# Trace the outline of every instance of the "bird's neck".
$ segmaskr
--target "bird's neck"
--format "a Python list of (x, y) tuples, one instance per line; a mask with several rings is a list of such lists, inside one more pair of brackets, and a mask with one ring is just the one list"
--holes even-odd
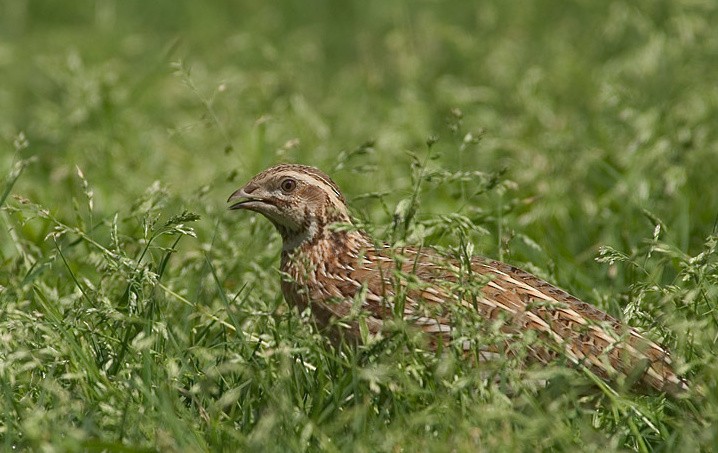
[(296, 250), (303, 247), (310, 246), (320, 240), (324, 234), (319, 225), (313, 222), (306, 227), (298, 231), (295, 231), (283, 228), (277, 228), (282, 236), (283, 245), (282, 250), (283, 253), (291, 253)]
[(283, 260), (290, 259), (295, 256), (310, 256), (312, 261), (323, 261), (328, 255), (339, 253), (356, 253), (362, 249), (372, 246), (372, 242), (363, 231), (355, 229), (338, 229), (332, 228), (328, 225), (311, 224), (306, 228), (298, 232), (280, 231), (283, 240), (282, 255)]
[(345, 205), (328, 204), (325, 208), (318, 211), (296, 230), (274, 223), (283, 239), (283, 253), (292, 253), (296, 250), (301, 249), (308, 249), (314, 247), (322, 241), (340, 241), (353, 238), (366, 237), (366, 234), (355, 229), (345, 229), (341, 230), (332, 227), (338, 224), (346, 224), (351, 226), (352, 222)]

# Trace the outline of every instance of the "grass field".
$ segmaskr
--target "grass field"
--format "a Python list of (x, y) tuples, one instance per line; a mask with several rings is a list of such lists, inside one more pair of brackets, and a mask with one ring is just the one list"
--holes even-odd
[[(0, 2), (0, 331), (0, 448), (9, 451), (538, 451), (690, 451), (718, 449), (718, 85), (718, 3), (703, 0), (525, 1), (216, 1), (19, 0)], [(525, 370), (507, 358), (496, 365), (492, 377), (450, 351), (438, 355), (422, 349), (413, 334), (399, 328), (374, 344), (336, 349), (282, 301), (277, 267), (281, 240), (263, 217), (225, 210), (227, 196), (257, 172), (279, 161), (311, 164), (326, 170), (344, 190), (356, 215), (378, 239), (451, 247), (470, 240), (475, 252), (522, 266), (640, 329), (672, 350), (693, 389), (681, 398), (636, 393), (617, 383), (601, 386), (584, 373), (559, 366)], [(415, 216), (406, 209), (415, 187), (419, 188)]]

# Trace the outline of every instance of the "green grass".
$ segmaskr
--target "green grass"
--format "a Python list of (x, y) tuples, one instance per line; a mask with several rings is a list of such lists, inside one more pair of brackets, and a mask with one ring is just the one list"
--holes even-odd
[[(718, 365), (716, 361), (718, 286), (718, 170), (717, 5), (707, 1), (505, 1), (231, 2), (77, 0), (4, 2), (0, 9), (0, 172), (6, 175), (0, 187), (0, 444), (2, 448), (59, 451), (346, 450), (359, 451), (712, 450), (718, 443)], [(398, 323), (380, 342), (336, 349), (282, 300), (277, 272), (280, 238), (261, 217), (226, 211), (225, 197), (255, 173), (282, 160), (310, 164), (330, 172), (350, 200), (355, 215), (379, 239), (467, 249), (522, 266), (637, 327), (672, 350), (694, 389), (682, 398), (637, 394), (617, 384), (596, 386), (589, 375), (560, 366), (523, 370), (509, 358), (483, 371), (452, 350), (437, 355), (422, 349), (422, 340)]]

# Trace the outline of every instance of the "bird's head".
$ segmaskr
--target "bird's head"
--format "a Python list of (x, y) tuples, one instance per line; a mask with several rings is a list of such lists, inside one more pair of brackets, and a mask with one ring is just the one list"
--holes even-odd
[(334, 222), (351, 223), (345, 200), (336, 184), (328, 175), (313, 167), (301, 165), (283, 164), (268, 169), (255, 176), (245, 185), (230, 196), (227, 202), (234, 202), (229, 209), (245, 209), (257, 212), (268, 218), (275, 226), (282, 236), (285, 250), (293, 248), (305, 241), (315, 238), (317, 234), (323, 234), (326, 226)]

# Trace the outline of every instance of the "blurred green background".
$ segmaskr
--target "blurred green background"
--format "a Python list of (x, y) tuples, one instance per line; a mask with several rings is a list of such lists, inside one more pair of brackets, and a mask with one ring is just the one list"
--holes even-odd
[[(430, 168), (447, 172), (480, 171), (501, 179), (500, 189), (477, 194), (471, 180), (424, 182), (419, 220), (459, 211), (491, 233), (473, 235), (480, 253), (526, 266), (614, 314), (654, 329), (650, 314), (660, 316), (666, 293), (656, 292), (647, 307), (635, 288), (677, 284), (691, 257), (709, 249), (718, 214), (718, 32), (718, 3), (706, 0), (624, 1), (493, 0), (472, 2), (428, 1), (227, 1), (3, 0), (0, 5), (0, 169), (7, 175), (0, 233), (0, 286), (6, 299), (37, 309), (33, 286), (40, 282), (77, 303), (79, 286), (105, 280), (87, 248), (67, 248), (63, 265), (48, 235), (58, 224), (26, 211), (26, 201), (46, 207), (56, 220), (85, 229), (89, 237), (112, 249), (111, 222), (118, 212), (124, 247), (141, 249), (141, 213), (154, 192), (163, 192), (163, 204), (151, 213), (162, 221), (187, 209), (203, 217), (193, 224), (198, 237), (183, 240), (166, 275), (175, 290), (194, 303), (212, 305), (221, 299), (206, 263), (212, 263), (224, 288), (234, 292), (245, 282), (266, 282), (249, 300), (279, 306), (276, 265), (279, 242), (264, 220), (225, 212), (225, 198), (252, 175), (276, 162), (295, 162), (318, 166), (331, 174), (347, 195), (357, 216), (374, 225), (389, 225), (396, 205), (412, 193), (412, 154), (423, 162), (432, 136)], [(596, 263), (600, 246), (610, 246), (632, 257), (657, 244), (656, 227), (671, 251), (656, 267)], [(608, 428), (594, 437), (560, 431), (561, 442), (547, 445), (601, 445), (607, 435), (615, 448), (641, 448), (642, 443)], [(97, 420), (95, 428), (81, 428), (77, 438), (115, 438), (130, 445), (164, 448), (157, 436), (122, 437)], [(701, 286), (709, 306), (685, 316), (664, 336), (669, 343), (686, 330), (685, 319), (711, 312), (716, 290)], [(32, 370), (25, 391), (5, 387), (6, 400), (33, 407)], [(512, 444), (503, 434), (468, 434), (466, 446)], [(671, 426), (650, 447), (691, 437), (691, 428)], [(20, 438), (58, 442), (16, 421), (14, 443)], [(19, 335), (4, 353), (42, 347), (44, 340), (20, 346)], [(223, 443), (205, 432), (202, 444), (179, 444), (209, 449)], [(681, 343), (681, 355), (701, 358), (701, 347)], [(167, 319), (185, 319), (192, 311), (175, 312), (169, 303)], [(426, 235), (427, 242), (448, 245), (452, 237)], [(92, 191), (92, 213), (85, 209), (88, 190)], [(251, 438), (257, 420), (241, 431)], [(122, 337), (125, 347), (133, 335), (104, 332)], [(16, 416), (6, 405), (6, 422)], [(386, 239), (388, 229), (374, 232)], [(78, 409), (77, 420), (89, 415)]]
[[(563, 1), (454, 3), (431, 1), (407, 2), (211, 2), (53, 2), (3, 1), (1, 14), (1, 132), (7, 151), (3, 163), (9, 168), (14, 136), (23, 131), (31, 145), (23, 154), (40, 158), (20, 183), (20, 191), (56, 210), (66, 203), (72, 180), (76, 164), (97, 184), (98, 205), (112, 212), (156, 180), (171, 185), (173, 192), (186, 197), (207, 184), (225, 194), (232, 184), (219, 187), (234, 170), (239, 182), (278, 160), (305, 162), (330, 170), (339, 152), (373, 140), (376, 169), (370, 178), (351, 178), (335, 172), (338, 181), (351, 180), (355, 193), (370, 188), (393, 190), (406, 186), (407, 169), (398, 164), (405, 149), (420, 150), (428, 135), (438, 135), (447, 167), (489, 170), (506, 167), (523, 192), (551, 197), (586, 197), (586, 216), (600, 216), (596, 200), (637, 206), (684, 205), (694, 229), (683, 225), (686, 242), (713, 222), (714, 193), (703, 193), (702, 203), (676, 199), (690, 180), (696, 188), (715, 175), (716, 159), (706, 159), (715, 148), (716, 58), (713, 2), (567, 2)], [(462, 133), (484, 131), (484, 143), (460, 154), (451, 141), (452, 108), (463, 111)], [(192, 87), (174, 65), (180, 61), (190, 73)], [(557, 216), (565, 215), (558, 200), (548, 199)], [(645, 182), (644, 175), (656, 176), (655, 181)], [(625, 168), (639, 161), (641, 168)]]
[[(85, 173), (94, 190), (97, 208), (106, 216), (124, 208), (156, 180), (167, 187), (175, 199), (194, 212), (220, 215), (224, 198), (240, 183), (271, 164), (287, 161), (316, 165), (331, 173), (351, 198), (367, 192), (387, 193), (394, 202), (411, 190), (408, 151), (422, 153), (427, 136), (436, 136), (441, 165), (450, 170), (508, 171), (508, 179), (517, 183), (516, 198), (536, 201), (512, 210), (517, 227), (560, 255), (576, 256), (590, 267), (599, 245), (628, 246), (627, 239), (649, 227), (640, 213), (646, 208), (667, 222), (680, 248), (698, 247), (714, 225), (718, 197), (713, 180), (718, 171), (716, 128), (718, 45), (713, 29), (716, 12), (713, 2), (688, 1), (600, 2), (563, 1), (454, 3), (433, 1), (405, 2), (212, 2), (106, 2), (7, 1), (2, 4), (0, 58), (0, 133), (4, 142), (3, 169), (19, 157), (38, 157), (14, 190), (56, 212), (67, 212), (79, 190), (75, 165)], [(458, 204), (445, 195), (425, 197), (424, 212), (452, 212)], [(375, 200), (354, 203), (375, 221), (384, 220)], [(345, 155), (369, 142), (375, 152), (343, 164)], [(30, 146), (13, 155), (13, 140), (23, 132)], [(479, 144), (463, 143), (468, 134), (481, 139)]]

